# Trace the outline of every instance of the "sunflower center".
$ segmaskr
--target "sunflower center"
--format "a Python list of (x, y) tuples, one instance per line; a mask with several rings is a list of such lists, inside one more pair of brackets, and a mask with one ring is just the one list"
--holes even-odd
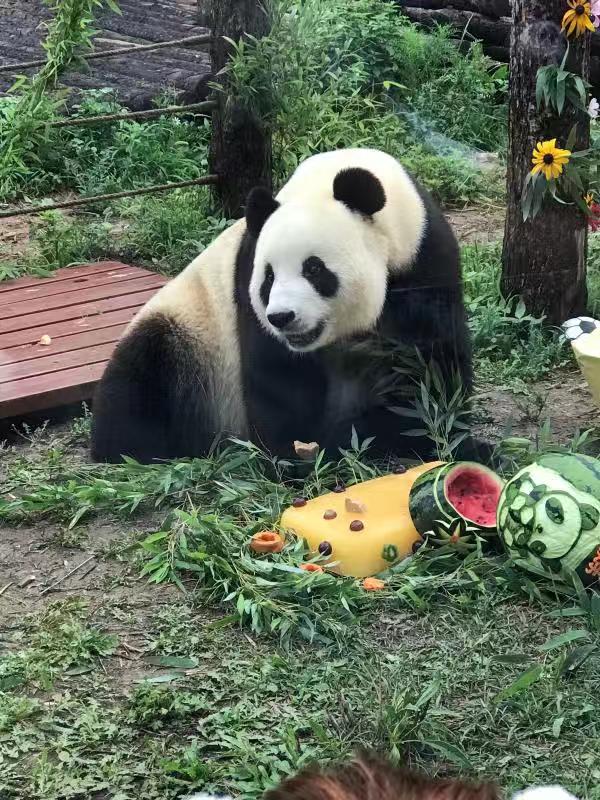
[(585, 6), (582, 4), (578, 4), (575, 9), (576, 16), (577, 15), (583, 15), (585, 12)]
[(548, 154), (545, 154), (543, 160), (545, 164), (549, 165), (553, 163), (554, 161), (554, 155), (550, 153), (546, 153)]

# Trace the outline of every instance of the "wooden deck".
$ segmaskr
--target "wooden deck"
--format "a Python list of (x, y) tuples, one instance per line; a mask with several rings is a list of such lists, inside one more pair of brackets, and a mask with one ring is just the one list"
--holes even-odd
[(123, 330), (140, 307), (168, 280), (164, 277), (140, 268), (128, 266), (117, 262), (100, 262), (92, 265), (63, 269), (46, 279), (26, 278), (0, 283), (0, 419), (19, 416), (89, 399)]

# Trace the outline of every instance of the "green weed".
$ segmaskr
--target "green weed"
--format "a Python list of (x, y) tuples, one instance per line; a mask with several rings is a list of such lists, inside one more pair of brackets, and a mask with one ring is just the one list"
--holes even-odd
[(499, 286), (500, 274), (500, 244), (483, 246), (475, 245), (465, 246), (462, 250), (463, 270), (467, 308), (469, 313), (478, 378), (482, 381), (522, 388), (526, 383), (539, 380), (569, 363), (568, 351), (557, 330), (549, 329), (541, 318), (536, 318), (528, 314), (523, 302), (517, 298), (507, 300), (502, 297)]
[[(57, 190), (73, 190), (82, 195), (96, 195), (198, 177), (207, 173), (210, 129), (207, 119), (193, 118), (165, 117), (145, 122), (126, 121), (62, 128), (44, 128), (44, 139), (36, 145), (35, 160), (26, 172), (29, 196)], [(79, 104), (73, 107), (71, 113), (74, 118), (125, 111), (108, 91), (91, 91), (84, 94)], [(18, 104), (12, 98), (0, 99), (0, 128), (10, 129)], [(50, 104), (45, 116), (51, 118), (55, 110)], [(0, 197), (10, 198), (11, 192), (7, 189)]]
[(227, 219), (213, 215), (208, 189), (199, 188), (173, 191), (161, 196), (137, 198), (122, 202), (117, 207), (117, 212), (125, 221), (123, 229), (115, 235), (114, 245), (124, 260), (152, 264), (165, 274), (177, 274), (194, 258), (202, 252), (230, 223)]
[(84, 674), (92, 670), (94, 664), (99, 657), (108, 656), (114, 651), (117, 641), (114, 636), (106, 635), (96, 628), (84, 625), (81, 620), (84, 613), (84, 606), (76, 600), (72, 599), (64, 603), (57, 603), (46, 610), (42, 617), (29, 627), (28, 648), (10, 655), (0, 662), (0, 691), (31, 684), (50, 690), (58, 676)]
[[(530, 784), (559, 782), (591, 800), (598, 800), (595, 756), (598, 740), (598, 653), (593, 648), (593, 636), (578, 619), (575, 627), (561, 604), (537, 609), (518, 602), (501, 586), (484, 583), (474, 592), (441, 592), (426, 614), (390, 604), (376, 625), (358, 632), (339, 649), (299, 646), (286, 653), (267, 643), (250, 642), (236, 632), (217, 629), (190, 607), (162, 606), (148, 630), (150, 650), (166, 654), (152, 659), (167, 664), (173, 650), (181, 654), (178, 662), (198, 665), (163, 687), (145, 681), (124, 696), (115, 693), (113, 679), (100, 671), (86, 683), (67, 675), (63, 690), (37, 706), (10, 699), (14, 718), (10, 740), (0, 737), (1, 786), (10, 797), (53, 798), (104, 791), (132, 800), (142, 791), (151, 800), (180, 797), (192, 791), (229, 792), (250, 800), (311, 761), (326, 763), (348, 756), (355, 747), (370, 747), (412, 766), (443, 775), (465, 774), (499, 780), (509, 792)], [(13, 691), (8, 697), (30, 699)]]

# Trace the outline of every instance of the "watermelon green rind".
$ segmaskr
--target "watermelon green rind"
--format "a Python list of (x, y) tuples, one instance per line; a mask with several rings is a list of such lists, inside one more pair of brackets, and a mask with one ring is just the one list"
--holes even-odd
[(484, 525), (464, 516), (456, 509), (447, 496), (446, 487), (449, 481), (457, 471), (470, 470), (482, 472), (491, 480), (497, 483), (499, 491), (503, 488), (504, 482), (495, 472), (480, 464), (473, 462), (456, 462), (434, 467), (430, 470), (417, 478), (411, 490), (409, 498), (409, 508), (413, 523), (420, 534), (424, 535), (433, 529), (436, 522), (443, 521), (449, 522), (458, 518), (463, 518), (474, 528), (482, 532), (489, 532), (496, 529), (496, 521), (489, 525)]
[(562, 476), (579, 491), (593, 496), (596, 500), (600, 501), (600, 461), (592, 457), (579, 454), (549, 453), (538, 458), (536, 462), (538, 466), (551, 470)]
[(445, 509), (437, 502), (438, 492), (437, 488), (440, 478), (443, 480), (453, 465), (448, 463), (433, 468), (419, 476), (411, 488), (409, 499), (409, 509), (413, 523), (418, 531), (422, 536), (432, 530), (436, 522), (440, 520), (450, 520), (450, 516)]

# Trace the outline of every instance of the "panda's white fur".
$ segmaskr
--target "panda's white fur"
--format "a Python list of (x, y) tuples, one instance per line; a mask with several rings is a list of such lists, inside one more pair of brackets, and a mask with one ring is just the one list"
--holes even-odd
[(210, 380), (206, 400), (213, 408), (220, 430), (246, 435), (247, 430), (240, 371), (240, 352), (238, 344), (236, 317), (233, 307), (235, 255), (245, 232), (245, 222), (241, 219), (229, 227), (182, 271), (149, 300), (131, 323), (126, 334), (157, 313), (166, 315), (197, 339), (199, 351), (207, 354), (211, 361)]
[[(276, 197), (282, 203), (301, 202), (329, 213), (332, 201), (331, 188), (337, 173), (349, 167), (359, 167), (369, 171), (379, 179), (385, 191), (386, 204), (373, 218), (372, 223), (367, 227), (371, 230), (370, 253), (381, 254), (391, 272), (405, 268), (414, 258), (419, 249), (426, 223), (425, 206), (413, 181), (399, 162), (387, 153), (370, 148), (349, 148), (315, 155), (300, 164), (290, 179)], [(353, 226), (353, 216), (351, 212), (337, 238), (347, 235)]]
[[(119, 460), (124, 453), (140, 460), (203, 455), (217, 436), (228, 435), (250, 438), (277, 454), (288, 455), (293, 440), (327, 439), (334, 450), (345, 442), (355, 424), (361, 436), (372, 435), (385, 442), (390, 428), (399, 429), (398, 419), (370, 407), (371, 388), (345, 360), (345, 339), (375, 332), (435, 348), (439, 337), (445, 340), (440, 351), (442, 360), (455, 363), (466, 384), (470, 386), (470, 353), (463, 308), (458, 249), (450, 228), (427, 194), (421, 191), (393, 157), (372, 149), (349, 149), (314, 156), (302, 164), (274, 199), (269, 195), (264, 220), (250, 197), (247, 217), (228, 228), (181, 273), (157, 293), (137, 315), (122, 338), (98, 388), (94, 402), (92, 453), (97, 460)], [(354, 174), (358, 167), (384, 198), (376, 209), (361, 211), (363, 200), (350, 179), (349, 199), (334, 197), (334, 182), (344, 170)], [(328, 297), (303, 276), (303, 262), (315, 256), (338, 282)], [(289, 331), (273, 326), (267, 317), (292, 310), (295, 316)], [(273, 278), (266, 304), (264, 287), (267, 264), (272, 268)], [(411, 449), (404, 439), (393, 448)]]

